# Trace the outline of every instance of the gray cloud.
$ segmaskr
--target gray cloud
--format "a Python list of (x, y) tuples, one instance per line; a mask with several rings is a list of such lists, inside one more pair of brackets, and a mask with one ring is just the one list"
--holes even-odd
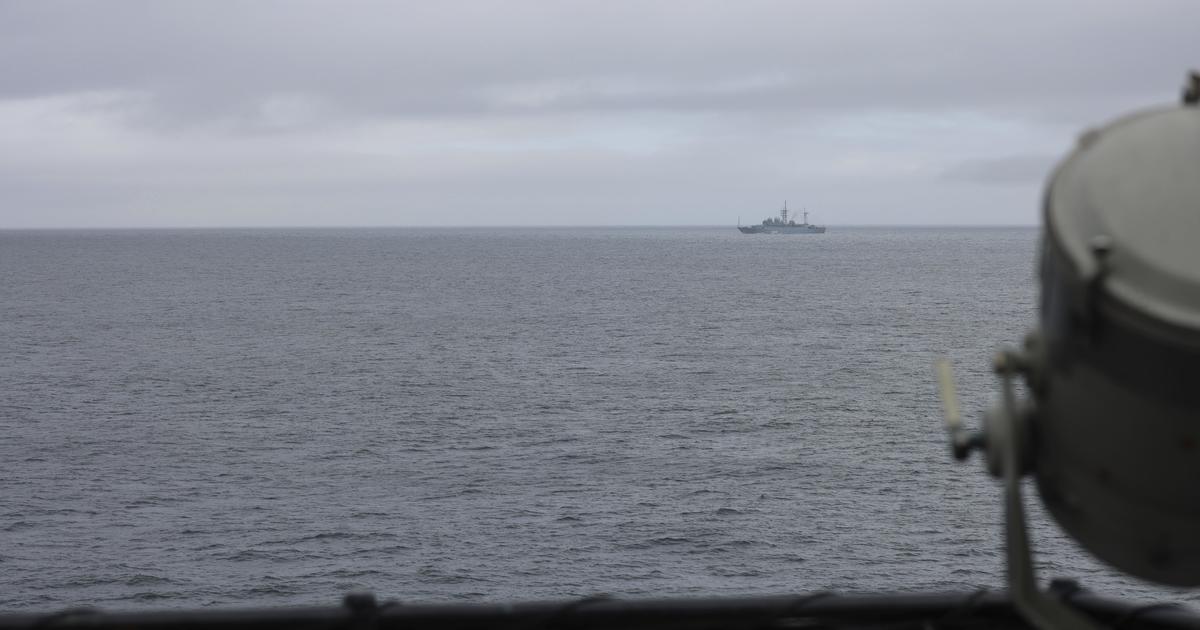
[(950, 167), (941, 173), (943, 178), (950, 180), (1002, 185), (1040, 183), (1045, 180), (1049, 172), (1060, 156), (1046, 155), (1020, 155), (1012, 156), (968, 160)]
[(180, 113), (235, 112), (274, 94), (311, 94), (354, 111), (391, 115), (590, 108), (745, 109), (953, 107), (1040, 109), (1056, 102), (1079, 103), (1099, 98), (1148, 97), (1163, 93), (1163, 82), (1176, 82), (1194, 51), (1192, 33), (1200, 8), (1188, 1), (1139, 3), (1097, 2), (1083, 12), (1073, 3), (850, 2), (846, 3), (694, 3), (523, 3), (259, 2), (246, 5), (180, 1), (89, 4), (49, 2), (6, 4), (0, 17), (0, 91), (12, 97), (116, 89), (150, 92), (163, 108)]

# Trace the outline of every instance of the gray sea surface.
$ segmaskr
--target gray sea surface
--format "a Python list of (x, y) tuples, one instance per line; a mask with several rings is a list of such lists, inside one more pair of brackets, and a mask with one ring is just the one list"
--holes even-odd
[[(823, 235), (745, 237), (732, 228), (258, 230), (0, 231), (0, 611), (51, 610), (83, 604), (126, 609), (336, 604), (345, 591), (364, 588), (409, 602), (530, 600), (606, 593), (627, 597), (779, 594), (831, 589), (848, 593), (1002, 588), (1000, 491), (976, 459), (959, 465), (948, 456), (931, 364), (938, 354), (954, 359), (963, 406), (973, 418), (995, 398), (989, 356), (1003, 344), (1018, 342), (1035, 318), (1035, 229), (833, 229)], [(1029, 493), (1042, 575), (1072, 577), (1102, 594), (1140, 599), (1196, 600), (1121, 576), (1090, 559), (1048, 522)]]

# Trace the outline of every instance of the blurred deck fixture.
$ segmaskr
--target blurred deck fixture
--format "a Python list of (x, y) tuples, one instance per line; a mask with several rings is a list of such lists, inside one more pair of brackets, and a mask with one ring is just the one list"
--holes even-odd
[[(1173, 586), (1200, 586), (1200, 456), (1200, 390), (1200, 279), (1200, 91), (1200, 74), (1191, 72), (1181, 105), (1134, 113), (1082, 135), (1075, 149), (1052, 173), (1044, 200), (1043, 246), (1040, 255), (1040, 321), (1021, 349), (1000, 352), (993, 363), (1001, 385), (1000, 402), (984, 416), (982, 432), (971, 434), (962, 428), (947, 368), (941, 368), (940, 378), (952, 451), (961, 460), (972, 450), (984, 450), (989, 471), (1004, 482), (1008, 584), (1015, 604), (1032, 623), (1044, 630), (1094, 627), (1090, 620), (1037, 589), (1021, 496), (1020, 477), (1032, 474), (1046, 508), (1063, 529), (1094, 555), (1127, 574)], [(1018, 399), (1014, 381), (1022, 378), (1030, 395)]]

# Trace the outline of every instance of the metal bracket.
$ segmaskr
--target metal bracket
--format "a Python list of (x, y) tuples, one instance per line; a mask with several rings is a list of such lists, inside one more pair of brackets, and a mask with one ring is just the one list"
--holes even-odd
[(1033, 625), (1042, 630), (1097, 630), (1101, 627), (1071, 607), (1039, 590), (1033, 566), (1033, 554), (1027, 531), (1020, 481), (1023, 471), (1021, 462), (1032, 454), (1020, 452), (1029, 448), (1027, 419), (1018, 408), (1011, 378), (1023, 362), (1010, 360), (1018, 357), (1006, 353), (1008, 360), (998, 360), (995, 367), (1001, 381), (1002, 395), (1002, 407), (991, 421), (1005, 427), (1008, 439), (988, 440), (989, 459), (995, 459), (1002, 463), (1005, 504), (1005, 535), (1007, 578), (1010, 595), (1022, 615)]
[(945, 424), (955, 459), (966, 459), (972, 450), (983, 450), (989, 472), (1003, 480), (1005, 515), (1005, 543), (1007, 580), (1010, 596), (1020, 614), (1032, 625), (1041, 630), (1099, 630), (1101, 626), (1066, 604), (1039, 590), (1033, 566), (1033, 554), (1028, 535), (1020, 483), (1021, 477), (1032, 468), (1031, 410), (1018, 405), (1013, 382), (1014, 375), (1024, 375), (1036, 388), (1039, 361), (1037, 337), (1029, 337), (1026, 342), (1026, 352), (1005, 351), (995, 357), (993, 368), (1001, 380), (1002, 397), (1000, 405), (985, 415), (985, 424), (983, 433), (970, 432), (963, 427), (949, 363), (945, 359), (936, 363), (945, 416)]

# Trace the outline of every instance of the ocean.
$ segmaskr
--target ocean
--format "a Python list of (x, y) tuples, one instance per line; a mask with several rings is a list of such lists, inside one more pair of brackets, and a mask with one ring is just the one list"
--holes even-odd
[[(747, 236), (728, 228), (363, 229), (359, 230), (0, 231), (0, 611), (48, 611), (84, 604), (119, 610), (337, 604), (345, 591), (365, 589), (407, 602), (498, 601), (570, 598), (601, 593), (628, 598), (838, 592), (962, 591), (1003, 587), (1000, 492), (977, 458), (958, 464), (949, 456), (931, 364), (938, 355), (954, 360), (961, 401), (971, 422), (996, 396), (988, 360), (1000, 346), (1017, 343), (1035, 320), (1035, 228), (831, 228), (827, 235)], [(1061, 535), (1026, 489), (1042, 576), (1072, 577), (1101, 594), (1139, 599), (1196, 601), (1193, 597), (1126, 578), (1098, 564)]]

